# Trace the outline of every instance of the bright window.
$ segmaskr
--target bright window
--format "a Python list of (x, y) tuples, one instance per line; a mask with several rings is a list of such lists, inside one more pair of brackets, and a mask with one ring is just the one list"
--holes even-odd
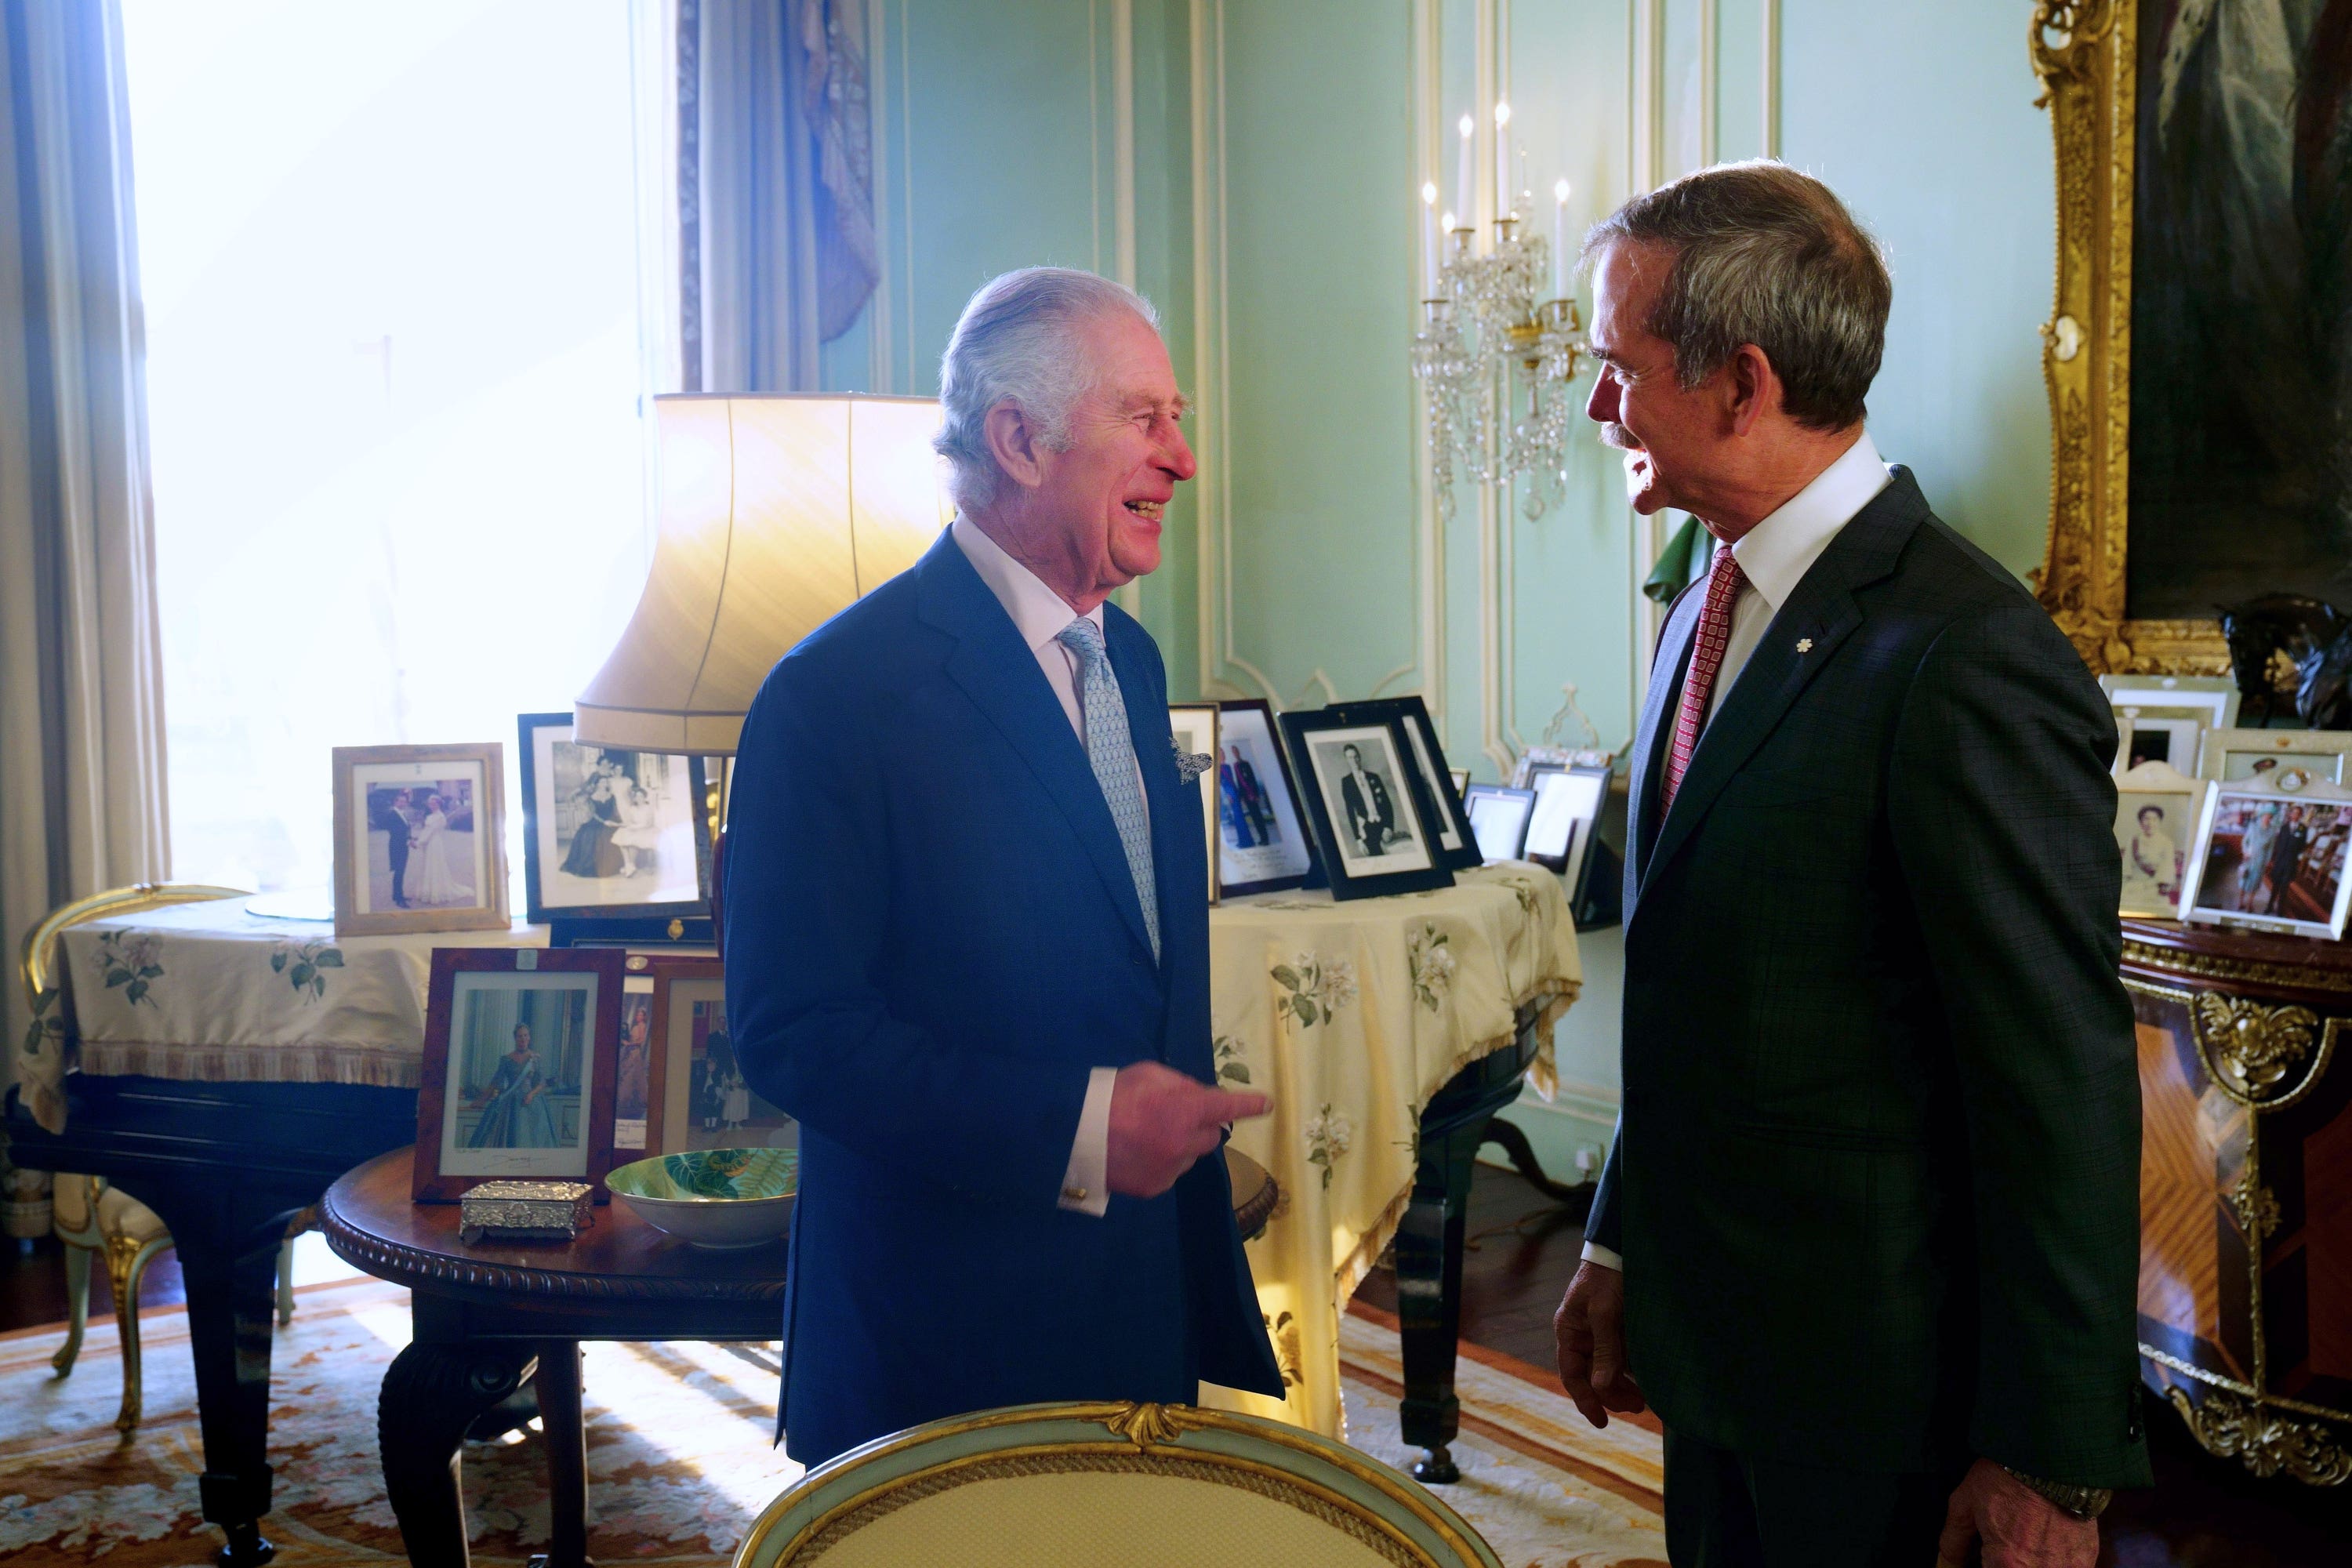
[(166, 681), (174, 877), (269, 889), (330, 880), (332, 745), (506, 741), (510, 805), (517, 714), (564, 709), (610, 648), (642, 585), (650, 546), (642, 414), (651, 363), (643, 292), (635, 42), (643, 14), (627, 0), (411, 0), (361, 5), (299, 0), (124, 0)]

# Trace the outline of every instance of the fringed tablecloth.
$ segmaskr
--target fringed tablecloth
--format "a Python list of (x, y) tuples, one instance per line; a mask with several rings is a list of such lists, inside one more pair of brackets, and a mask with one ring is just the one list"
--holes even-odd
[(1397, 1229), (1415, 1179), (1419, 1112), (1463, 1067), (1512, 1044), (1520, 1009), (1535, 1009), (1541, 1051), (1530, 1076), (1541, 1093), (1552, 1091), (1550, 1027), (1578, 994), (1581, 977), (1573, 924), (1559, 877), (1517, 861), (1464, 872), (1454, 889), (1338, 904), (1326, 892), (1265, 895), (1226, 902), (1212, 910), (1213, 1031), (1221, 1079), (1272, 1096), (1270, 1115), (1235, 1126), (1234, 1145), (1271, 1171), (1282, 1188), (1281, 1206), (1249, 1252), (1262, 1309), (1288, 1387), (1286, 1401), (1218, 1390), (1219, 1403), (1340, 1436), (1339, 1321), (1345, 1303)]

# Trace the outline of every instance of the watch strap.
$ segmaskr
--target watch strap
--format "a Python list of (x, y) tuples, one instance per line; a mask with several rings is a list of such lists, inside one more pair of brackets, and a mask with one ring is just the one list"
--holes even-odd
[(2004, 1471), (2060, 1510), (2079, 1521), (2089, 1521), (2097, 1519), (2112, 1500), (2113, 1489), (2053, 1481), (2021, 1472), (2003, 1464)]

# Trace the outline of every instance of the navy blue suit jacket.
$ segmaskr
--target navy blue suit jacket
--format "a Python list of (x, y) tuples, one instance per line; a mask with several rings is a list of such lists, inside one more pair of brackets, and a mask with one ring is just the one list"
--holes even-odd
[(1155, 963), (1123, 847), (1085, 751), (1029, 647), (948, 533), (918, 563), (813, 633), (772, 671), (743, 727), (730, 806), (726, 955), (730, 1026), (746, 1078), (802, 1123), (802, 1182), (789, 1262), (782, 1418), (788, 1452), (810, 1464), (909, 1425), (968, 1410), (1051, 1399), (1193, 1399), (1195, 1378), (1278, 1395), (1283, 1391), (1238, 1236), (1223, 1159), (1203, 1157), (1169, 1194), (1150, 1202), (1113, 1196), (1102, 1219), (1057, 1207), (1090, 1069), (1156, 1059), (1212, 1084), (1203, 814), (1176, 769), (1158, 647), (1134, 619), (1107, 605), (1106, 639), (1147, 787), (1163, 949)]

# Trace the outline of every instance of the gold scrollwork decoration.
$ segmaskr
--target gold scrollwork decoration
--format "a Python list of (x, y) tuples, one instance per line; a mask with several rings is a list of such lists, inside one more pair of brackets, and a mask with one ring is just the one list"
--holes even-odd
[(2257, 1245), (2275, 1231), (2281, 1222), (2281, 1208), (2274, 1193), (2259, 1182), (2256, 1171), (2249, 1165), (2229, 1195), (2228, 1201), (2247, 1237)]
[(2221, 1391), (2209, 1391), (2200, 1402), (2192, 1403), (2182, 1389), (2172, 1387), (2167, 1394), (2200, 1445), (2219, 1458), (2237, 1458), (2257, 1477), (2267, 1478), (2283, 1472), (2314, 1486), (2336, 1486), (2352, 1479), (2352, 1453), (2334, 1441), (2328, 1429), (2317, 1424), (2289, 1420)]
[(1131, 1405), (1103, 1418), (1102, 1425), (1143, 1450), (1169, 1446), (1188, 1431), (1202, 1429), (1213, 1423), (1201, 1418), (1200, 1413), (1192, 1407), (1146, 1402)]
[[(2032, 47), (2035, 69), (2048, 89), (2054, 89), (2059, 82), (2082, 80), (2091, 65), (2093, 47), (2101, 41), (2112, 22), (2110, 0), (2038, 0), (2032, 26)], [(2043, 108), (2051, 101), (2047, 91), (2035, 106)]]
[[(2311, 1008), (2292, 1005), (2273, 1005), (2213, 992), (2198, 993), (2190, 1010), (2193, 1036), (2209, 1077), (2232, 1100), (2253, 1110), (2271, 1110), (2296, 1099), (2325, 1064), (2326, 1051), (2315, 1049), (2320, 1039), (2320, 1019)], [(2286, 1088), (2291, 1074), (2308, 1058), (2313, 1068)]]

